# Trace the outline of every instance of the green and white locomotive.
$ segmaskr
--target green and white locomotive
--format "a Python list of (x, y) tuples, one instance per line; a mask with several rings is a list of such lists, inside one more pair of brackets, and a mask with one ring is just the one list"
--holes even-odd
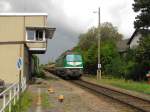
[(74, 78), (76, 79), (80, 78), (83, 72), (83, 65), (82, 56), (80, 54), (72, 52), (68, 52), (68, 51), (64, 53), (56, 60), (56, 74), (64, 78), (72, 78), (70, 79)]

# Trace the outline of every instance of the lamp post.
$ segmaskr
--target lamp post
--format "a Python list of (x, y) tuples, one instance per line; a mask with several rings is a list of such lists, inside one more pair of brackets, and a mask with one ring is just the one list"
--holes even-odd
[(98, 63), (97, 67), (98, 65), (97, 74), (97, 79), (101, 79), (101, 67), (100, 54), (100, 43), (101, 37), (100, 24), (100, 8), (98, 8)]

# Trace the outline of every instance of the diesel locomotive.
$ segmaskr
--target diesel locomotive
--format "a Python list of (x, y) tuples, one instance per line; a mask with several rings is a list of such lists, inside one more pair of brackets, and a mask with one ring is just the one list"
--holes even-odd
[(76, 79), (79, 79), (81, 76), (83, 72), (83, 63), (82, 56), (80, 54), (73, 52), (66, 52), (62, 54), (56, 61), (56, 73), (57, 75), (67, 79), (69, 78), (70, 79), (74, 79), (72, 78)]

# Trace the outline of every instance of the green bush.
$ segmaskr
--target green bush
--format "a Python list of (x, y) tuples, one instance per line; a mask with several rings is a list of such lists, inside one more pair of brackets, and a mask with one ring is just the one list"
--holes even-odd
[(32, 56), (32, 61), (34, 64), (33, 72), (32, 76), (36, 77), (45, 78), (45, 75), (43, 71), (44, 69), (44, 65), (39, 66), (39, 58), (35, 55)]
[[(21, 95), (21, 112), (27, 112), (32, 103), (33, 100), (32, 97), (31, 93), (30, 93), (26, 91)], [(16, 105), (13, 105), (12, 108), (11, 112), (19, 112), (19, 102), (17, 102)], [(7, 108), (6, 111), (7, 112), (9, 112)]]

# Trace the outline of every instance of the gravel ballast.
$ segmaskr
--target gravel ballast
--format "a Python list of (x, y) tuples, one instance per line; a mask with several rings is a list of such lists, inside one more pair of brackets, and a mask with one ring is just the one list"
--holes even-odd
[[(137, 111), (125, 105), (121, 104), (119, 104), (119, 102), (112, 101), (112, 100), (103, 96), (94, 94), (90, 92), (71, 83), (72, 82), (65, 81), (56, 77), (49, 73), (47, 73), (49, 77), (50, 78), (46, 80), (47, 83), (41, 84), (37, 85), (38, 84), (31, 85), (29, 86), (28, 91), (33, 92), (35, 95), (36, 93), (36, 89), (41, 88), (41, 100), (45, 100), (47, 101), (42, 101), (43, 105), (42, 103), (41, 105), (43, 112), (137, 112)], [(64, 98), (63, 102), (58, 101), (58, 97), (62, 94)], [(33, 102), (33, 105), (30, 110), (33, 110), (36, 106), (35, 102)], [(47, 91), (50, 87), (54, 92), (51, 93)], [(36, 101), (36, 99), (34, 100)]]

